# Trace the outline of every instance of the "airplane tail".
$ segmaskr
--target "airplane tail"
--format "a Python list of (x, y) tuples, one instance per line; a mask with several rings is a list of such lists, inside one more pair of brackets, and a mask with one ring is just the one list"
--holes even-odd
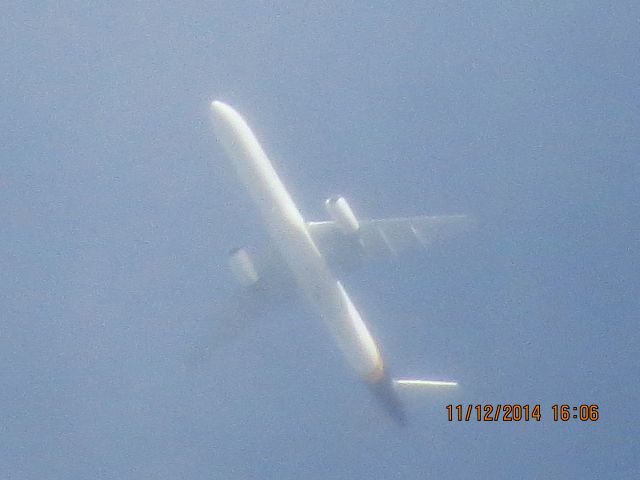
[(404, 405), (399, 396), (399, 390), (423, 391), (427, 389), (440, 388), (444, 387), (446, 388), (457, 387), (459, 383), (452, 381), (412, 379), (392, 379), (386, 374), (378, 380), (368, 384), (369, 388), (373, 393), (389, 416), (401, 426), (407, 426), (407, 417)]
[(386, 374), (376, 381), (368, 384), (368, 387), (380, 403), (379, 403), (390, 417), (398, 424), (405, 427), (407, 423), (407, 418), (404, 406), (398, 397), (397, 392), (394, 388), (393, 380)]

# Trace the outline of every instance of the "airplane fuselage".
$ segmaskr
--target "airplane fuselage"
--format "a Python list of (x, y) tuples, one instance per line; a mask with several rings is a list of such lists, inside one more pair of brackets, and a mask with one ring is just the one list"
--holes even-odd
[(404, 418), (393, 393), (379, 349), (367, 326), (342, 285), (334, 276), (310, 234), (305, 221), (252, 131), (240, 115), (232, 108), (222, 102), (214, 101), (211, 106), (214, 125), (219, 140), (228, 155), (233, 161), (238, 176), (245, 185), (261, 214), (272, 241), (280, 252), (299, 288), (316, 313), (323, 319), (350, 365), (383, 401), (396, 419)]

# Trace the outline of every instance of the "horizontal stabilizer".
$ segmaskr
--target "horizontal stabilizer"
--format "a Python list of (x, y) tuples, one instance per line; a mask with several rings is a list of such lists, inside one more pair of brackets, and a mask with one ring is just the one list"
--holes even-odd
[(410, 388), (433, 387), (457, 387), (459, 383), (452, 381), (424, 380), (416, 379), (397, 379), (393, 381), (395, 387)]

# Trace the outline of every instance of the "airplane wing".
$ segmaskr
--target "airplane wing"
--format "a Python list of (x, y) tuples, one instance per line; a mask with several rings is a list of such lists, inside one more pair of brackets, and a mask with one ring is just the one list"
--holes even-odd
[(472, 229), (476, 222), (468, 215), (441, 215), (365, 220), (360, 221), (360, 228), (356, 234), (345, 234), (334, 221), (311, 222), (307, 224), (310, 234), (330, 264), (344, 271), (352, 270), (361, 264), (395, 257), (409, 252), (422, 250)]
[[(356, 269), (363, 263), (378, 261), (426, 248), (471, 229), (475, 222), (467, 215), (448, 215), (364, 220), (360, 221), (360, 228), (356, 235), (346, 235), (334, 221), (311, 222), (307, 224), (310, 234), (331, 266), (345, 273)], [(231, 343), (254, 325), (263, 314), (283, 305), (289, 305), (297, 300), (296, 285), (279, 253), (273, 248), (268, 247), (261, 250), (248, 252), (258, 277), (254, 284), (237, 288), (233, 295), (217, 305), (209, 322), (209, 334), (203, 338), (192, 360), (198, 363), (207, 359), (217, 350)]]
[(294, 282), (278, 253), (272, 248), (266, 248), (258, 252), (251, 252), (251, 260), (258, 276), (257, 281), (250, 285), (237, 285), (232, 295), (222, 297), (216, 304), (211, 315), (207, 320), (206, 334), (197, 341), (194, 352), (189, 356), (188, 363), (193, 364), (200, 364), (206, 362), (217, 351), (233, 343), (254, 326), (261, 318), (285, 305), (290, 306), (299, 300)]

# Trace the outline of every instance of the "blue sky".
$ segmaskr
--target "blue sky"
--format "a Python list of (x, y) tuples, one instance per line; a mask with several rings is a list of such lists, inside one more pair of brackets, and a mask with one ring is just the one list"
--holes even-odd
[[(585, 6), (584, 2), (486, 3), (405, 2), (391, 9), (383, 2), (317, 2), (292, 6), (253, 2), (186, 2), (111, 2), (99, 7), (70, 2), (7, 5), (2, 16), (2, 140), (0, 144), (1, 332), (0, 337), (2, 433), (0, 468), (6, 478), (346, 478), (368, 476), (375, 478), (526, 478), (631, 477), (638, 471), (638, 379), (639, 74), (640, 12), (635, 2)], [(323, 200), (332, 193), (345, 194), (358, 214), (368, 217), (457, 212), (471, 213), (481, 222), (476, 232), (417, 258), (364, 269), (344, 282), (383, 345), (389, 365), (397, 375), (447, 375), (462, 382), (458, 392), (407, 400), (411, 426), (403, 431), (381, 416), (369, 394), (353, 377), (318, 321), (294, 304), (264, 314), (246, 334), (199, 366), (186, 361), (215, 321), (215, 313), (233, 292), (225, 257), (231, 246), (262, 244), (267, 240), (258, 216), (214, 140), (207, 115), (208, 102), (216, 97), (235, 106), (252, 125), (305, 215), (323, 219)], [(447, 423), (446, 403), (518, 403), (541, 403), (545, 417), (540, 423)], [(549, 418), (553, 403), (599, 403), (602, 417), (596, 424), (556, 423)]]

